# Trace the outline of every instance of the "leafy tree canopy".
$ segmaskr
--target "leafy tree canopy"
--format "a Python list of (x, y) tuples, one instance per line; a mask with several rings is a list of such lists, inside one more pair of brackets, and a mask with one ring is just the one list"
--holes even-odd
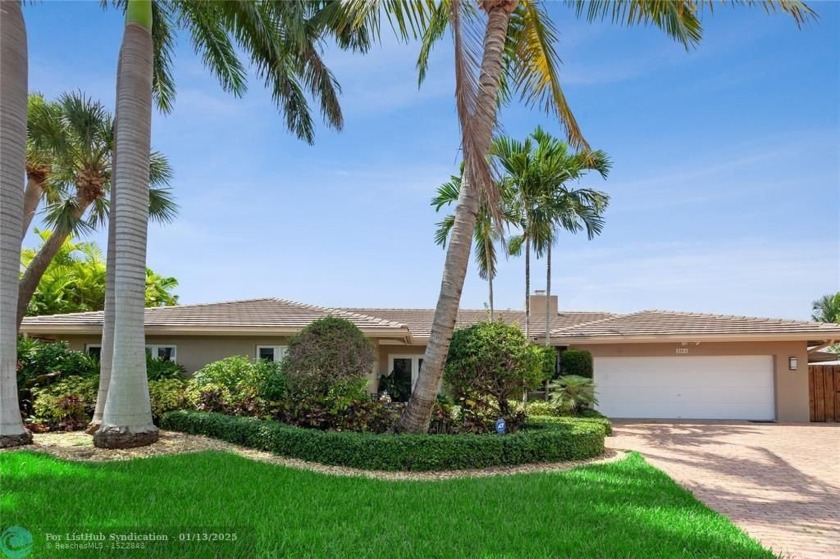
[[(64, 242), (59, 252), (49, 266), (27, 308), (27, 316), (104, 310), (106, 273), (106, 266), (101, 250), (94, 242), (76, 242), (72, 236)], [(173, 277), (164, 277), (147, 268), (145, 303), (147, 307), (176, 305), (179, 297), (173, 293), (179, 282)], [(22, 272), (38, 252), (39, 248), (25, 248), (22, 252)], [(36, 231), (43, 243), (51, 236), (51, 231)]]

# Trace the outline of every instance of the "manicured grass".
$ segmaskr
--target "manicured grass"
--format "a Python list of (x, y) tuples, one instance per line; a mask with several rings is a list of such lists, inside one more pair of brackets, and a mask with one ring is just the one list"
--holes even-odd
[[(148, 545), (140, 552), (114, 551), (103, 556), (148, 557), (407, 557), (536, 558), (545, 557), (653, 558), (696, 557), (773, 557), (770, 553), (737, 529), (729, 520), (705, 507), (660, 471), (651, 467), (637, 454), (615, 463), (584, 467), (564, 472), (439, 481), (390, 481), (334, 477), (257, 462), (227, 453), (209, 452), (105, 463), (65, 462), (37, 453), (19, 451), (0, 453), (0, 516), (3, 528), (15, 524), (31, 531), (35, 540), (32, 557), (78, 557), (101, 556), (89, 551), (45, 550), (45, 533), (90, 532), (117, 533), (153, 531), (169, 534), (175, 541)], [(187, 527), (192, 532), (237, 532), (236, 543), (177, 543), (178, 527)]]

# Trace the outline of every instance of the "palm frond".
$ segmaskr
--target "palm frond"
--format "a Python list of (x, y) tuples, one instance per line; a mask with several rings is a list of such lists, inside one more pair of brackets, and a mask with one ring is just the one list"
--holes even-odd
[(171, 189), (160, 187), (149, 187), (149, 218), (153, 221), (162, 224), (172, 223), (177, 215), (179, 207), (175, 200)]

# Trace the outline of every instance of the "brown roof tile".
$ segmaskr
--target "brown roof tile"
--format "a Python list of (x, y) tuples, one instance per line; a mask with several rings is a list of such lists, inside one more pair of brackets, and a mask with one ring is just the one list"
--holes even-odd
[[(415, 339), (425, 339), (429, 337), (435, 310), (431, 309), (397, 309), (375, 308), (346, 308), (346, 310), (380, 317), (407, 325)], [(601, 319), (618, 316), (610, 313), (593, 312), (563, 311), (551, 318), (550, 325), (552, 330)], [(456, 327), (464, 327), (489, 319), (489, 311), (485, 309), (461, 309), (458, 314)], [(516, 324), (523, 327), (525, 320), (525, 312), (520, 310), (502, 309), (495, 309), (494, 318), (509, 324)], [(544, 313), (537, 313), (531, 315), (530, 334), (534, 337), (540, 337), (545, 335), (545, 324)]]
[(700, 336), (704, 335), (821, 334), (840, 335), (840, 325), (796, 320), (710, 314), (656, 310), (649, 310), (623, 315), (618, 315), (585, 323), (553, 329), (552, 336), (556, 338), (593, 337), (631, 337), (685, 335)]
[[(294, 329), (303, 327), (315, 320), (330, 315), (346, 318), (362, 329), (404, 329), (405, 325), (380, 317), (368, 316), (343, 309), (331, 309), (313, 306), (275, 298), (260, 299), (204, 304), (149, 308), (145, 312), (145, 327), (213, 327), (217, 328), (230, 327), (270, 327)], [(22, 329), (26, 331), (27, 327), (40, 326), (87, 325), (101, 327), (103, 320), (103, 311), (30, 317), (24, 319)]]

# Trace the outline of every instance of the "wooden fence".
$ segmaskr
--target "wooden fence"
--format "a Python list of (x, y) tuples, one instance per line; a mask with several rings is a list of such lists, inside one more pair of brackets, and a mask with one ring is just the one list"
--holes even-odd
[(840, 422), (840, 365), (809, 365), (808, 372), (809, 382), (810, 421), (815, 422)]

